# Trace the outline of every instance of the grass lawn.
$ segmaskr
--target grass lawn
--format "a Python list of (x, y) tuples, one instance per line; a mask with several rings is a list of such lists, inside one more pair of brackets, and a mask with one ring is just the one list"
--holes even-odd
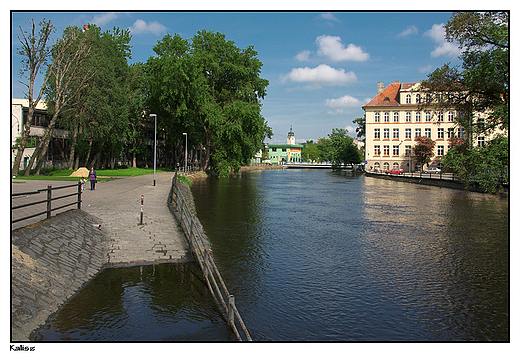
[[(121, 168), (123, 169), (95, 170), (100, 182), (107, 181), (121, 177), (136, 176), (149, 174), (153, 174), (153, 168)], [(12, 180), (46, 180), (69, 181), (78, 181), (82, 178), (74, 177), (69, 177), (75, 170), (62, 169), (50, 171), (47, 175), (37, 175), (23, 176), (23, 171), (15, 178)], [(170, 167), (169, 169), (163, 168), (158, 168), (155, 172), (172, 171)]]

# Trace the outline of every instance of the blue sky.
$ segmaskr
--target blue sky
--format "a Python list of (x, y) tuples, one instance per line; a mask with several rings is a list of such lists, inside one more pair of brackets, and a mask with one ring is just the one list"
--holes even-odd
[(59, 36), (67, 26), (74, 25), (80, 27), (88, 23), (94, 23), (106, 31), (114, 27), (129, 28), (132, 34), (132, 62), (145, 62), (153, 54), (153, 46), (167, 34), (179, 34), (188, 40), (199, 30), (205, 29), (223, 33), (241, 49), (253, 45), (263, 65), (261, 77), (269, 80), (266, 98), (263, 102), (262, 114), (273, 130), (275, 136), (267, 143), (285, 143), (287, 134), (292, 124), (297, 143), (324, 137), (335, 128), (347, 128), (352, 136), (356, 134), (352, 120), (363, 116), (362, 106), (376, 95), (376, 83), (381, 80), (386, 86), (394, 81), (417, 82), (427, 78), (427, 74), (446, 63), (460, 64), (457, 45), (444, 41), (444, 25), (450, 18), (451, 12), (269, 12), (128, 12), (11, 12), (12, 71), (12, 98), (23, 98), (24, 88), (19, 82), (20, 56), (17, 55), (19, 27), (28, 28), (28, 17), (38, 22), (44, 18), (50, 19), (57, 29), (55, 36)]

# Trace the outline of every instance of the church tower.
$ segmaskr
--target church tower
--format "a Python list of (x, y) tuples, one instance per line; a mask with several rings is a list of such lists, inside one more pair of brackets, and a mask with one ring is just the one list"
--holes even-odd
[(295, 139), (294, 132), (292, 130), (292, 126), (291, 124), (290, 130), (287, 136), (287, 144), (293, 145), (297, 144), (295, 143)]

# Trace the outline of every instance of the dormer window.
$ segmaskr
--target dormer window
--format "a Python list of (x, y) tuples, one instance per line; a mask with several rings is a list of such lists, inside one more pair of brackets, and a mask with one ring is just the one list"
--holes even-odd
[(405, 100), (406, 104), (411, 104), (411, 94), (407, 94)]
[(416, 95), (415, 99), (416, 97), (416, 102), (414, 103), (419, 104), (420, 104), (421, 99), (420, 94), (416, 94)]

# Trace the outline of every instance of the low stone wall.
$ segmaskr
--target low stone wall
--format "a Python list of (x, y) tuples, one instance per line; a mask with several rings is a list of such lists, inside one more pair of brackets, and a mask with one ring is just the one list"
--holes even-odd
[(11, 308), (12, 318), (12, 334), (11, 338), (12, 342), (29, 341), (31, 332), (44, 323), (49, 315), (53, 313), (103, 268), (106, 258), (106, 247), (107, 237), (103, 230), (98, 227), (100, 220), (81, 210), (71, 210), (35, 224), (11, 232), (12, 254)]
[(435, 186), (455, 189), (471, 191), (476, 192), (484, 192), (477, 187), (472, 187), (466, 188), (465, 184), (457, 180), (452, 180), (442, 179), (423, 177), (424, 178), (398, 175), (392, 175), (369, 172), (365, 172), (365, 176), (397, 181), (425, 185)]

